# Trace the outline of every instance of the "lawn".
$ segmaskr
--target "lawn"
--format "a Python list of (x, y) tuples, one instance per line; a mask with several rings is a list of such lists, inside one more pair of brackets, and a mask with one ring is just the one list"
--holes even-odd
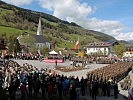
[(0, 35), (5, 34), (6, 34), (7, 38), (8, 37), (12, 35), (19, 35), (25, 33), (29, 33), (32, 34), (30, 33), (34, 34), (36, 32), (26, 30), (22, 30), (14, 28), (4, 26), (0, 26)]

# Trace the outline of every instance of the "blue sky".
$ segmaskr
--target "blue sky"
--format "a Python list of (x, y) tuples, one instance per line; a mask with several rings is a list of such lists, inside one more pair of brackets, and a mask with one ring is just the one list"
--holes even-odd
[(55, 16), (63, 20), (69, 21), (70, 22), (74, 22), (87, 29), (95, 30), (98, 31), (103, 32), (112, 36), (119, 40), (133, 40), (133, 8), (132, 3), (133, 5), (133, 0), (1, 0), (8, 3), (24, 8), (33, 10), (50, 14)]

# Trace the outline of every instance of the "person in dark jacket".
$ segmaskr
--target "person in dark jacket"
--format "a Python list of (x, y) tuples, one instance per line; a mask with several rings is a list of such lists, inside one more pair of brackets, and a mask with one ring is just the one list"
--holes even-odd
[(76, 100), (77, 99), (77, 95), (75, 86), (76, 85), (72, 84), (70, 86), (70, 100)]
[(62, 91), (63, 87), (61, 81), (59, 81), (57, 85), (58, 91), (58, 96), (59, 100), (62, 100)]
[(24, 82), (23, 82), (20, 87), (21, 95), (21, 100), (26, 100), (26, 86)]
[(16, 94), (16, 87), (14, 82), (11, 82), (11, 83), (8, 89), (10, 98), (10, 100), (16, 100), (15, 96)]
[(119, 93), (118, 89), (118, 85), (115, 81), (114, 86), (114, 96), (116, 100), (118, 97), (118, 93)]
[(110, 91), (111, 85), (109, 80), (107, 83), (107, 96), (110, 97)]
[(95, 81), (93, 81), (92, 86), (92, 100), (96, 100), (97, 93), (98, 89), (98, 83)]
[(85, 80), (82, 76), (81, 83), (81, 93), (83, 97), (85, 94), (85, 87), (86, 83), (85, 85)]
[(33, 82), (32, 76), (31, 73), (28, 77), (28, 86), (29, 96), (32, 96)]

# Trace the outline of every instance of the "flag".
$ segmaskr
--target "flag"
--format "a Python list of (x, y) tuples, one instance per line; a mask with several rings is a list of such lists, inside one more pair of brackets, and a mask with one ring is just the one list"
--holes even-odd
[(74, 51), (75, 50), (78, 48), (79, 42), (80, 41), (77, 41), (74, 47)]

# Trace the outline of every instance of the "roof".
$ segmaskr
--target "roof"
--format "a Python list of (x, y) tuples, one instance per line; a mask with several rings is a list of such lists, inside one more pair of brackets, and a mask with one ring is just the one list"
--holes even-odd
[(49, 41), (42, 35), (31, 35), (35, 38), (37, 44), (38, 43), (44, 43)]
[(107, 42), (112, 45), (116, 45), (114, 44), (118, 45), (119, 44), (118, 41), (114, 40), (108, 40)]
[(111, 45), (112, 44), (110, 44), (107, 42), (93, 42), (95, 43), (90, 43), (86, 46), (89, 47), (107, 47)]
[(105, 47), (114, 46), (115, 44), (119, 44), (115, 41), (108, 41), (106, 42), (95, 42), (87, 44), (86, 46), (90, 48), (93, 47)]

